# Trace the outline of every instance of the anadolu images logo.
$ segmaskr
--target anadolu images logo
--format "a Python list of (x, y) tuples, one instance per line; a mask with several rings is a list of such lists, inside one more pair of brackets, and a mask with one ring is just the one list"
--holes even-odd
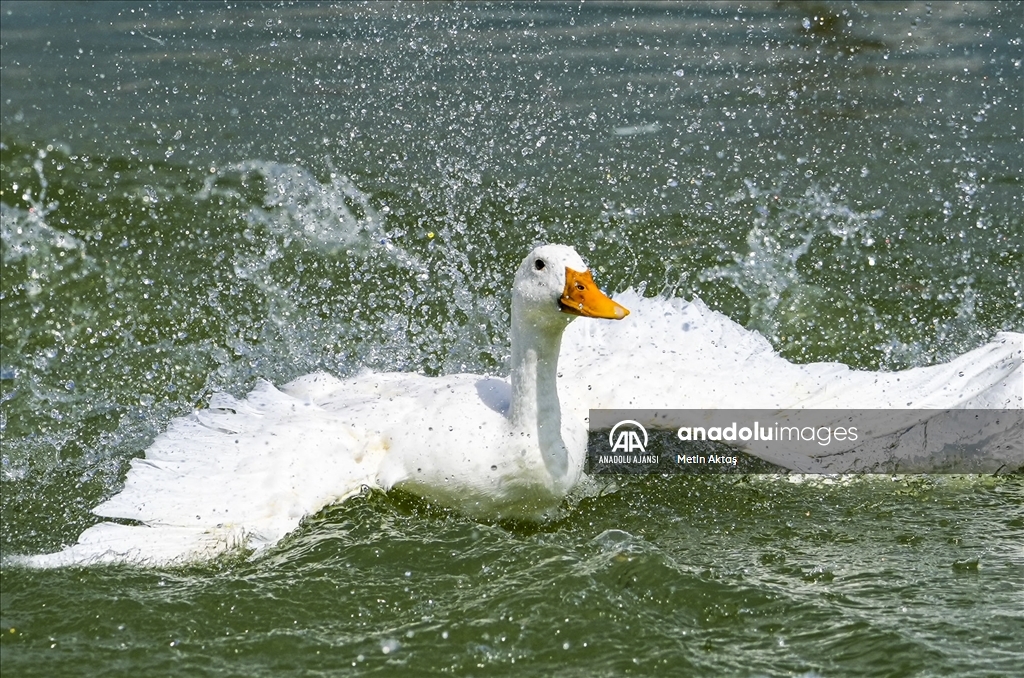
[[(623, 420), (614, 425), (609, 434), (609, 441), (612, 453), (618, 452), (629, 453), (645, 453), (648, 442), (648, 435), (646, 430), (639, 422), (632, 420)], [(638, 430), (630, 430), (624, 429), (615, 436), (619, 428), (628, 425)], [(642, 433), (642, 443), (640, 435)]]

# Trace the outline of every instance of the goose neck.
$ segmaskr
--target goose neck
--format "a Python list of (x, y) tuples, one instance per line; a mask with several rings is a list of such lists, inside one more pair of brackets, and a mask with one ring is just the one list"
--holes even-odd
[(561, 414), (557, 391), (557, 365), (563, 327), (546, 327), (539, 325), (517, 325), (513, 316), (511, 398), (509, 417), (514, 431), (536, 439), (550, 472), (556, 477), (564, 474), (567, 469), (567, 452), (561, 437)]

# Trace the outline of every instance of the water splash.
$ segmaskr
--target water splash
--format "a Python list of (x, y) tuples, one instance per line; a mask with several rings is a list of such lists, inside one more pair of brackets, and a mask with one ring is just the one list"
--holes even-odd
[[(54, 228), (47, 223), (46, 218), (60, 206), (58, 201), (48, 201), (47, 195), (49, 183), (44, 173), (44, 162), (48, 152), (40, 149), (31, 165), (40, 186), (37, 193), (26, 187), (20, 198), (30, 206), (26, 209), (9, 205), (5, 202), (0, 202), (0, 260), (5, 266), (25, 261), (29, 271), (28, 295), (34, 296), (41, 291), (39, 279), (45, 277), (43, 273), (63, 270), (60, 260), (76, 250), (80, 258), (86, 258), (84, 243), (70, 234)], [(13, 184), (16, 191), (19, 185)]]
[(732, 282), (750, 301), (748, 327), (758, 330), (775, 343), (779, 342), (785, 329), (787, 310), (782, 307), (784, 300), (790, 312), (826, 294), (821, 287), (808, 283), (798, 267), (800, 260), (807, 255), (814, 241), (829, 236), (837, 238), (841, 247), (869, 247), (875, 243), (870, 224), (884, 215), (882, 210), (858, 212), (837, 201), (834, 191), (826, 191), (816, 186), (808, 188), (803, 195), (795, 200), (783, 201), (774, 190), (762, 190), (747, 179), (745, 190), (727, 200), (732, 203), (749, 200), (753, 202), (755, 215), (753, 225), (746, 238), (747, 252), (733, 254), (733, 263), (703, 270), (698, 278), (703, 282), (722, 279)]
[[(928, 341), (916, 340), (903, 342), (894, 336), (884, 343), (879, 344), (876, 348), (886, 356), (886, 363), (900, 365), (915, 365), (934, 364), (951, 360), (962, 352), (962, 347), (974, 345), (989, 338), (989, 333), (978, 319), (977, 315), (979, 298), (973, 287), (973, 279), (967, 277), (957, 281), (958, 290), (955, 313), (952, 317), (944, 319), (934, 318), (932, 324), (930, 333), (934, 338)], [(949, 293), (943, 301), (954, 301), (953, 295)]]
[(77, 250), (84, 252), (84, 243), (67, 233), (55, 229), (45, 222), (45, 218), (48, 210), (34, 206), (27, 210), (0, 202), (0, 233), (2, 260), (4, 264), (12, 264), (31, 257), (52, 255), (54, 250), (62, 250), (66, 252)]
[(376, 247), (390, 253), (401, 265), (420, 271), (425, 270), (423, 263), (395, 244), (393, 235), (387, 231), (385, 217), (373, 206), (369, 195), (360, 190), (348, 177), (334, 170), (329, 160), (330, 173), (328, 182), (322, 184), (306, 167), (263, 160), (248, 160), (216, 170), (205, 179), (203, 188), (195, 197), (202, 201), (217, 196), (250, 202), (247, 218), (252, 225), (265, 227), (272, 233), (283, 237), (283, 247), (289, 247), (293, 241), (328, 254), (344, 250), (364, 255)]

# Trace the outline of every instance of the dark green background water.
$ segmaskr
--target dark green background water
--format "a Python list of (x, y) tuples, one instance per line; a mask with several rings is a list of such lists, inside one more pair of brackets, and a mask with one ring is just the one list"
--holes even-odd
[[(1024, 330), (1021, 3), (972, 4), (332, 5), (0, 3), (2, 239), (2, 485), (2, 554), (58, 550), (94, 521), (88, 509), (117, 490), (128, 465), (168, 423), (222, 389), (241, 396), (261, 377), (280, 383), (314, 369), (505, 372), (510, 273), (536, 241), (568, 242), (585, 254), (605, 287), (700, 298), (769, 338), (791, 361), (837, 360), (865, 369), (897, 369), (944, 360), (983, 343), (998, 330)], [(320, 512), (266, 557), (172, 571), (106, 567), (39, 572), (2, 566), (0, 657), (4, 676), (452, 674), (461, 675), (1015, 675), (1024, 664), (1024, 484), (1019, 477), (855, 478), (843, 483), (703, 476), (630, 478), (568, 503), (561, 520), (540, 527), (481, 524), (402, 496), (372, 494)]]

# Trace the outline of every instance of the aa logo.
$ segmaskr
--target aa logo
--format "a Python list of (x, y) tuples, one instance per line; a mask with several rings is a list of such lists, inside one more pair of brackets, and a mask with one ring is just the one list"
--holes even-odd
[(629, 453), (645, 453), (648, 442), (648, 434), (644, 427), (639, 423), (633, 420), (623, 420), (614, 425), (609, 434), (609, 441), (612, 453), (618, 452)]

